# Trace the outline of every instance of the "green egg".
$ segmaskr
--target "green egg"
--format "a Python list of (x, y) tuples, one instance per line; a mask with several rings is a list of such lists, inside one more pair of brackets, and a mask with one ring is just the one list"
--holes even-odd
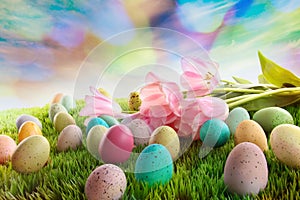
[(110, 127), (114, 125), (117, 125), (121, 123), (117, 120), (117, 119), (112, 116), (108, 115), (101, 115), (100, 118), (104, 120), (108, 125)]
[(65, 112), (65, 113), (69, 112), (67, 110), (62, 104), (58, 103), (53, 103), (55, 104), (51, 104), (49, 111), (49, 117), (52, 123), (54, 120), (54, 118), (56, 114), (60, 112)]
[(294, 121), (292, 115), (286, 110), (282, 108), (278, 107), (267, 107), (269, 108), (264, 108), (255, 112), (253, 116), (253, 120), (257, 122), (261, 125), (265, 132), (269, 134), (275, 127), (281, 124), (294, 124)]
[(223, 121), (219, 119), (213, 119), (206, 121), (202, 126), (200, 130), (200, 138), (202, 141), (204, 145), (211, 147), (218, 147), (222, 146), (229, 140), (230, 136), (230, 131), (226, 123)]

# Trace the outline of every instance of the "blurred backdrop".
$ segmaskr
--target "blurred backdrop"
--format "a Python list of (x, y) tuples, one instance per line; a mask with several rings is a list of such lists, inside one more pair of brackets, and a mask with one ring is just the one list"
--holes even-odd
[[(202, 45), (212, 59), (219, 63), (221, 78), (231, 80), (231, 76), (237, 76), (257, 82), (257, 76), (261, 73), (257, 54), (258, 50), (275, 62), (299, 75), (300, 71), (300, 0), (175, 0), (75, 0), (71, 1), (55, 0), (0, 0), (0, 110), (11, 108), (41, 106), (49, 102), (57, 92), (73, 95), (77, 74), (84, 60), (93, 48), (112, 37), (125, 31), (145, 27), (156, 27), (165, 28), (177, 31), (186, 35)], [(152, 42), (164, 41), (168, 36), (162, 34)], [(117, 47), (124, 45), (124, 41), (114, 41), (111, 46)], [(173, 42), (175, 46), (180, 48), (186, 44)], [(101, 63), (94, 63), (95, 66), (101, 67)], [(152, 55), (154, 59), (160, 55)]]

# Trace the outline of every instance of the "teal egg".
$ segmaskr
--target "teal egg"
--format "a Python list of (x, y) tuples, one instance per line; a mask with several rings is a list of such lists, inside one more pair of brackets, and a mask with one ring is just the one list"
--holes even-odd
[(245, 108), (241, 107), (237, 107), (230, 111), (230, 112), (225, 122), (228, 126), (232, 135), (234, 135), (236, 131), (237, 126), (244, 120), (249, 120), (250, 118), (250, 116), (248, 112)]
[(134, 174), (135, 172), (135, 177), (138, 181), (142, 181), (147, 183), (151, 186), (155, 184), (164, 184), (171, 180), (173, 173), (173, 163), (172, 158), (167, 148), (160, 144), (152, 144), (148, 146), (140, 153), (140, 154), (136, 162), (135, 169)]
[(230, 132), (229, 128), (225, 122), (219, 119), (215, 119), (215, 118), (205, 122), (202, 126), (200, 130), (200, 138), (202, 141), (204, 145), (211, 147), (218, 147), (222, 146), (229, 140), (230, 136)]
[(108, 125), (110, 127), (114, 125), (117, 125), (121, 123), (115, 118), (109, 115), (101, 115), (100, 118), (104, 120)]
[(72, 109), (76, 107), (76, 105), (72, 96), (68, 95), (64, 95), (61, 99), (60, 102), (66, 109), (68, 112)]
[(96, 117), (94, 118), (92, 118), (88, 123), (86, 130), (86, 134), (88, 134), (91, 128), (97, 125), (101, 125), (107, 128), (109, 128), (109, 126), (103, 119)]

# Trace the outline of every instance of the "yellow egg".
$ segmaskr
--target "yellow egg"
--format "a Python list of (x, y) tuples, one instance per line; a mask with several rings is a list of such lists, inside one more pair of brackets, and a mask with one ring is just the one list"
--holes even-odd
[(270, 142), (271, 148), (273, 152), (277, 158), (279, 160), (283, 163), (293, 168), (295, 168), (300, 169), (300, 127), (290, 124), (283, 124), (276, 126), (272, 131), (270, 137)]
[(151, 135), (149, 142), (149, 146), (151, 144), (160, 144), (166, 147), (169, 151), (171, 155), (173, 160), (177, 159), (178, 155), (179, 157), (180, 147), (180, 143), (179, 138), (175, 130), (172, 128), (168, 126), (161, 126), (157, 128), (156, 128)]
[(260, 147), (260, 148), (262, 151), (266, 151), (268, 150), (268, 146), (267, 139), (266, 135), (262, 127), (256, 121), (252, 120), (243, 120), (243, 121), (239, 123), (236, 129), (234, 136), (234, 141), (235, 145), (237, 145), (243, 142), (250, 142), (255, 144)]
[(131, 92), (128, 100), (128, 105), (130, 110), (133, 111), (139, 111), (139, 109), (141, 105), (142, 102), (139, 96), (139, 92)]
[(19, 172), (24, 173), (28, 173), (35, 172), (39, 170), (44, 167), (47, 162), (49, 158), (50, 152), (50, 145), (48, 141), (44, 136), (38, 135), (33, 135), (26, 138), (20, 143), (18, 145), (14, 153), (13, 153), (11, 161), (12, 161), (12, 165), (13, 169)]
[(102, 88), (98, 88), (98, 91), (105, 96), (109, 98), (111, 98), (111, 96), (106, 90)]
[(66, 127), (70, 125), (76, 125), (76, 123), (74, 119), (69, 113), (64, 112), (60, 112), (56, 114), (54, 118), (54, 127), (59, 133)]
[(37, 124), (32, 121), (26, 121), (28, 122), (24, 122), (21, 126), (18, 133), (18, 141), (20, 142), (24, 139), (32, 135), (42, 135), (42, 132), (40, 128)]

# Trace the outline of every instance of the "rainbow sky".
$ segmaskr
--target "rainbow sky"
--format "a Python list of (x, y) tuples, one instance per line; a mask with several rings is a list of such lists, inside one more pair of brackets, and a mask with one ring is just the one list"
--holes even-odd
[[(131, 48), (132, 43), (155, 44), (163, 44), (168, 53), (156, 50), (144, 50), (117, 60), (114, 66), (105, 71), (105, 81), (113, 83), (118, 82), (118, 95), (127, 95), (133, 88), (136, 80), (137, 88), (140, 83), (134, 78), (119, 78), (123, 74), (132, 73), (136, 75), (145, 70), (151, 69), (156, 70), (167, 65), (173, 65), (173, 58), (169, 52), (185, 49), (189, 50), (191, 40), (203, 46), (194, 52), (202, 53), (207, 52), (211, 59), (219, 63), (221, 78), (229, 80), (234, 76), (242, 77), (257, 83), (257, 77), (260, 73), (260, 67), (257, 54), (258, 50), (275, 62), (300, 76), (300, 66), (300, 0), (271, 0), (267, 1), (251, 0), (154, 0), (86, 0), (63, 1), (13, 0), (2, 0), (0, 8), (0, 110), (11, 108), (41, 106), (49, 102), (56, 93), (61, 92), (72, 95), (80, 87), (80, 95), (88, 94), (89, 80), (101, 77), (99, 71), (106, 69), (103, 63), (103, 59), (107, 55), (119, 55), (120, 49)], [(172, 38), (169, 34), (157, 34), (149, 36), (145, 36), (134, 30), (149, 27), (155, 27), (176, 32), (185, 35), (189, 40)], [(93, 50), (96, 46), (99, 50), (97, 55)], [(167, 73), (161, 72), (162, 76), (168, 77)], [(78, 76), (83, 81), (78, 84)], [(98, 86), (106, 86), (100, 81)], [(85, 67), (84, 75), (80, 74)]]

